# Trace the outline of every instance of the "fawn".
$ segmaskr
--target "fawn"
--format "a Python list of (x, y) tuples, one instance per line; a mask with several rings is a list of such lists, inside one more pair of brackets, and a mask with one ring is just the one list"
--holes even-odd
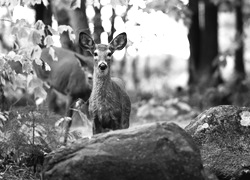
[[(115, 37), (108, 45), (100, 44), (96, 44), (92, 38), (87, 34), (83, 32), (80, 32), (79, 37), (79, 45), (85, 50), (89, 50), (94, 57), (93, 86), (89, 101), (89, 111), (90, 117), (93, 122), (93, 134), (95, 134), (109, 131), (110, 130), (124, 129), (129, 127), (129, 119), (131, 108), (131, 104), (130, 99), (128, 95), (125, 90), (125, 87), (121, 79), (115, 78), (111, 78), (111, 58), (113, 53), (117, 50), (123, 49), (126, 45), (127, 41), (127, 37), (126, 33), (122, 33)], [(78, 59), (81, 65), (83, 62), (79, 59)]]

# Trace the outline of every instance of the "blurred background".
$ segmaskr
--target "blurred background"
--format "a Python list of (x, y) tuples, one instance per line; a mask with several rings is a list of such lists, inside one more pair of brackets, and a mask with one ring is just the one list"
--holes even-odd
[[(225, 105), (250, 106), (250, 81), (249, 77), (250, 69), (250, 1), (246, 0), (52, 0), (0, 0), (0, 105), (1, 109), (0, 118), (0, 160), (2, 154), (9, 155), (12, 151), (16, 156), (11, 158), (16, 160), (23, 153), (36, 150), (50, 152), (60, 146), (62, 140), (63, 126), (59, 126), (65, 120), (61, 117), (48, 111), (46, 106), (42, 107), (39, 98), (46, 99), (46, 92), (42, 89), (43, 84), (35, 79), (32, 62), (40, 58), (42, 48), (38, 46), (43, 40), (46, 46), (55, 46), (65, 48), (79, 53), (85, 56), (90, 56), (78, 46), (78, 32), (83, 31), (91, 35), (97, 43), (107, 44), (119, 33), (126, 32), (128, 39), (127, 47), (122, 50), (113, 54), (112, 76), (123, 78), (132, 103), (132, 108), (130, 122), (131, 126), (151, 122), (163, 121), (174, 122), (183, 127), (204, 110), (219, 105)], [(79, 119), (74, 128), (81, 126), (81, 130), (71, 131), (70, 138), (72, 142), (81, 137), (90, 135), (91, 126), (87, 121), (86, 116), (81, 114), (72, 118)], [(44, 38), (44, 24), (50, 32), (49, 38)], [(9, 61), (18, 62), (17, 66), (10, 65)], [(4, 102), (10, 101), (7, 109)]]
[[(13, 50), (14, 46), (18, 44), (18, 48), (30, 46), (31, 36), (26, 26), (32, 27), (40, 20), (58, 33), (53, 33), (53, 45), (72, 50), (87, 56), (77, 44), (79, 30), (92, 35), (96, 43), (106, 44), (119, 33), (126, 32), (128, 36), (128, 43), (126, 48), (114, 54), (113, 59), (113, 76), (118, 76), (124, 80), (135, 110), (134, 116), (157, 116), (167, 118), (178, 115), (180, 110), (176, 106), (187, 111), (199, 112), (210, 107), (222, 104), (232, 104), (242, 106), (249, 106), (249, 80), (248, 76), (250, 64), (249, 37), (249, 16), (250, 2), (246, 0), (87, 0), (69, 1), (65, 0), (43, 1), (31, 1), (23, 3), (18, 1), (1, 1), (0, 20), (0, 51), (3, 56)], [(67, 24), (73, 30), (66, 31), (59, 28)], [(25, 19), (26, 27), (19, 24)]]
[(113, 58), (112, 75), (122, 78), (125, 82), (134, 108), (132, 114), (135, 123), (141, 118), (173, 119), (180, 116), (180, 112), (192, 112), (191, 118), (204, 109), (221, 104), (230, 104), (242, 106), (249, 106), (249, 73), (250, 63), (249, 36), (250, 2), (246, 0), (79, 0), (75, 1), (59, 0), (49, 1), (45, 0), (41, 1), (30, 0), (26, 2), (12, 1), (1, 1), (0, 20), (0, 52), (2, 57), (11, 52), (16, 45), (20, 49), (30, 47), (35, 38), (28, 28), (38, 25), (39, 20), (50, 27), (50, 31), (54, 31), (51, 42), (54, 46), (66, 48), (84, 55), (89, 56), (77, 45), (78, 33), (82, 30), (92, 35), (96, 43), (108, 44), (117, 33), (126, 32), (128, 36), (128, 42), (126, 48), (114, 54)]

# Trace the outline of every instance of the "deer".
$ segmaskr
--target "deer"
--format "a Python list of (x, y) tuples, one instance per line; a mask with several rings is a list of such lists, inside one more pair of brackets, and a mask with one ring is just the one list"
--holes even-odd
[[(73, 112), (73, 108), (75, 103), (79, 98), (86, 102), (86, 106), (92, 90), (92, 82), (93, 66), (93, 62), (92, 57), (83, 56), (75, 52), (62, 48), (52, 47), (55, 51), (55, 56), (58, 60), (57, 61), (53, 60), (53, 59), (49, 52), (49, 48), (43, 48), (40, 58), (42, 62), (42, 65), (39, 65), (34, 62), (33, 64), (33, 68), (38, 78), (39, 78), (46, 83), (45, 89), (47, 90), (47, 101), (49, 110), (61, 115), (72, 118)], [(73, 120), (69, 120), (66, 126), (64, 141), (65, 146), (67, 143), (67, 137)], [(45, 62), (49, 65), (51, 70), (45, 70)], [(78, 58), (82, 61), (82, 66), (79, 66)]]
[[(117, 50), (122, 50), (126, 46), (127, 42), (127, 36), (125, 32), (120, 34), (113, 39), (108, 45), (102, 44), (96, 44), (90, 35), (89, 35), (84, 32), (79, 32), (79, 44), (82, 49), (88, 51), (93, 55), (94, 59), (93, 83), (92, 90), (89, 100), (89, 111), (90, 119), (93, 123), (93, 134), (96, 134), (111, 131), (109, 130), (125, 129), (129, 127), (129, 119), (131, 108), (131, 102), (129, 96), (125, 90), (125, 86), (122, 80), (115, 77), (111, 77), (111, 71), (112, 57), (113, 53)], [(79, 59), (78, 59), (80, 64), (85, 64)]]

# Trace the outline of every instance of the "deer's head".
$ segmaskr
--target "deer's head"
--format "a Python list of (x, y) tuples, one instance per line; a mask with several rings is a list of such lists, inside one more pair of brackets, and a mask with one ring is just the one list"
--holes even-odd
[(108, 45), (102, 44), (96, 44), (92, 38), (87, 34), (83, 32), (80, 32), (79, 37), (79, 44), (84, 50), (88, 50), (94, 57), (94, 71), (100, 75), (107, 75), (110, 71), (111, 59), (112, 55), (116, 50), (120, 50), (124, 48), (126, 46), (127, 40), (127, 36), (125, 32), (122, 33), (116, 36)]

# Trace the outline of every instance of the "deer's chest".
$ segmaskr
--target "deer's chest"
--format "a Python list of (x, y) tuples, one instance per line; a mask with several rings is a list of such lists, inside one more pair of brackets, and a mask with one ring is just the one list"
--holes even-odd
[(106, 94), (102, 96), (95, 96), (95, 94), (91, 94), (93, 95), (90, 97), (89, 111), (92, 118), (98, 118), (99, 121), (102, 122), (116, 121), (116, 120), (121, 118), (122, 108), (119, 97), (118, 97), (114, 94), (109, 94), (107, 91)]

